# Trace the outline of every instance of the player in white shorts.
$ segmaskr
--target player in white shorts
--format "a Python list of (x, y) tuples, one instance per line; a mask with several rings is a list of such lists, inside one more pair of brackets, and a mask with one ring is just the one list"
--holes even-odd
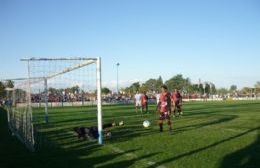
[(135, 99), (135, 106), (136, 112), (137, 114), (137, 110), (141, 108), (142, 105), (141, 102), (142, 95), (137, 91), (134, 97)]

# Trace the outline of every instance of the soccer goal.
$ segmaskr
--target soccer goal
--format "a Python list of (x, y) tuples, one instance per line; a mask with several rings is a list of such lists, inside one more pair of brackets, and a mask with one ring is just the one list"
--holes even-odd
[[(10, 98), (12, 110), (8, 110), (8, 122), (12, 131), (31, 149), (34, 149), (41, 142), (36, 133), (37, 126), (34, 125), (35, 123), (43, 125), (52, 122), (51, 108), (55, 108), (84, 106), (96, 106), (97, 124), (99, 136), (98, 137), (98, 143), (103, 145), (102, 128), (102, 111), (101, 88), (101, 57), (96, 58), (37, 58), (21, 59), (21, 61), (25, 62), (28, 70), (28, 76), (26, 79), (18, 80), (14, 80), (14, 88), (6, 89)], [(21, 128), (25, 128), (26, 131), (15, 131), (17, 127)], [(20, 121), (21, 115), (24, 120), (18, 125), (16, 120)]]

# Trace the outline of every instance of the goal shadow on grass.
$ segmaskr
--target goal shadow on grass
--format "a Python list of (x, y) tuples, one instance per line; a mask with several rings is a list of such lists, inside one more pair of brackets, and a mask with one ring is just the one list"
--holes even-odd
[(257, 138), (253, 143), (249, 145), (244, 148), (232, 153), (225, 156), (222, 161), (221, 166), (223, 168), (238, 167), (259, 168), (260, 166), (260, 127), (258, 127), (258, 133)]
[[(259, 164), (259, 137), (258, 135), (258, 140), (254, 143), (248, 147), (239, 151), (229, 155), (225, 157), (222, 163), (222, 167), (233, 167), (229, 165), (232, 163), (238, 162), (241, 163), (242, 159), (248, 156), (253, 157), (243, 164), (253, 165), (253, 167), (258, 167), (254, 165), (257, 164)], [(155, 165), (148, 167), (151, 168), (162, 165), (167, 163), (172, 162), (179, 159), (190, 156), (195, 154), (209, 149), (217, 146), (221, 144), (235, 139), (243, 136), (252, 132), (260, 130), (260, 127), (256, 127), (256, 128), (251, 129), (236, 135), (211, 144), (204, 147), (198, 148), (194, 150), (188, 151), (190, 152), (183, 153), (168, 159), (166, 159), (156, 163)], [(241, 166), (245, 167), (242, 165), (241, 165)]]
[[(96, 156), (92, 153), (96, 153), (104, 147), (96, 144), (82, 145), (81, 147), (73, 148), (69, 149), (71, 150), (56, 149), (49, 154), (46, 154), (47, 151), (43, 151), (37, 155), (40, 158), (47, 158), (51, 159), (47, 161), (51, 163), (51, 165), (46, 164), (46, 163), (40, 166), (41, 167), (86, 167), (90, 168), (95, 167), (128, 167), (136, 163), (137, 161), (157, 155), (157, 153), (150, 154), (142, 156), (142, 158), (136, 158), (138, 157), (130, 158), (126, 156), (128, 156), (135, 152), (136, 152), (141, 149), (134, 149), (116, 153), (117, 152), (110, 152)], [(125, 158), (121, 157), (125, 155)]]
[[(53, 146), (48, 145), (44, 147), (44, 145), (41, 149), (37, 154), (39, 158), (45, 158), (54, 157), (55, 160), (52, 159), (48, 161), (54, 165), (58, 165), (59, 168), (62, 164), (65, 167), (99, 167), (103, 168), (110, 167), (128, 167), (134, 164), (139, 161), (147, 159), (158, 154), (159, 153), (152, 153), (142, 156), (140, 158), (132, 154), (137, 152), (143, 149), (139, 148), (123, 151), (118, 152), (114, 151), (104, 154), (97, 156), (93, 153), (95, 153), (106, 148), (106, 145), (102, 146), (98, 145), (96, 141), (92, 141), (78, 140), (76, 136), (72, 137), (67, 137), (66, 134), (58, 134), (54, 131), (50, 132), (50, 136), (57, 135), (55, 142), (57, 141), (64, 140), (72, 138), (74, 141), (69, 140), (65, 143), (59, 144), (61, 143), (57, 143)], [(43, 167), (47, 166), (52, 167), (52, 165), (46, 165), (46, 163)], [(65, 163), (61, 162), (62, 159)], [(67, 147), (64, 149), (65, 145)], [(112, 161), (115, 159), (117, 161)], [(52, 141), (54, 140), (49, 140)]]

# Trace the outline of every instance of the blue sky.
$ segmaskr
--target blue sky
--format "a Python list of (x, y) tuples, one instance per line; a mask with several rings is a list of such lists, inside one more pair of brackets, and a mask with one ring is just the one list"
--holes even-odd
[(253, 86), (260, 78), (260, 1), (255, 0), (139, 0), (43, 0), (0, 0), (0, 54), (1, 60), (0, 64), (1, 70), (0, 78), (11, 78), (25, 76), (27, 67), (18, 59), (26, 57), (65, 57), (77, 56), (102, 57), (103, 79), (104, 85), (114, 87), (116, 78), (116, 63), (120, 62), (119, 73), (121, 86), (125, 86), (134, 81), (142, 81), (162, 75), (163, 79), (167, 79), (179, 73), (191, 78), (191, 82), (198, 82), (199, 77), (202, 81), (211, 81), (219, 87), (228, 87), (232, 84), (236, 84), (240, 88), (244, 86)]

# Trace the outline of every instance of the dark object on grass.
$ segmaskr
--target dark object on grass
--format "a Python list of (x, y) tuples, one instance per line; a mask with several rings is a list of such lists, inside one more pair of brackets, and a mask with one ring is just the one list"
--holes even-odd
[[(77, 127), (73, 128), (73, 131), (77, 133), (78, 139), (83, 138), (85, 140), (86, 138), (91, 139), (98, 139), (98, 130), (97, 126), (85, 127), (81, 126), (83, 127)], [(117, 126), (121, 126), (123, 125), (123, 121), (120, 121), (119, 124), (116, 124), (115, 122), (104, 124), (103, 125), (104, 134), (106, 137), (108, 134), (110, 138), (111, 136), (111, 131), (110, 133), (106, 131), (106, 129), (111, 128)]]

